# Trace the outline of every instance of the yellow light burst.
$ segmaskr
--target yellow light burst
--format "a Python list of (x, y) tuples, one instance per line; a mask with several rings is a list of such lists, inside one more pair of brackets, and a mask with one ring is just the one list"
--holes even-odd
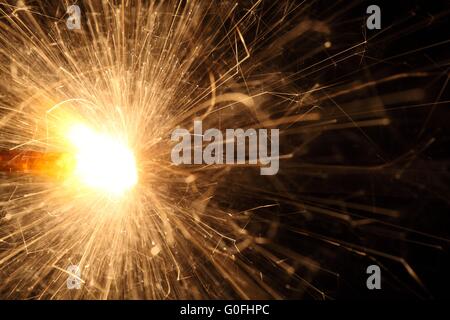
[(133, 153), (125, 143), (119, 139), (105, 134), (96, 132), (85, 125), (81, 124), (72, 125), (68, 134), (68, 138), (70, 142), (74, 147), (76, 151), (75, 157), (76, 161), (74, 172), (77, 179), (86, 186), (100, 190), (116, 196), (120, 195), (134, 186), (138, 180), (136, 164), (135, 158)]

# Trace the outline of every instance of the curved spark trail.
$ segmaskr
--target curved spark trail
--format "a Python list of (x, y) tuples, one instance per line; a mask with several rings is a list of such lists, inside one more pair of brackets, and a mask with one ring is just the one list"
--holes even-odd
[[(401, 40), (402, 29), (412, 33), (431, 27), (423, 16), (408, 14), (405, 19), (420, 19), (412, 28), (399, 23), (372, 34), (365, 29), (365, 10), (358, 1), (338, 1), (330, 7), (318, 1), (133, 1), (81, 1), (81, 30), (67, 29), (67, 1), (1, 1), (0, 6), (0, 215), (0, 298), (80, 299), (118, 299), (237, 298), (251, 299), (312, 297), (317, 299), (334, 298), (348, 285), (352, 274), (365, 271), (354, 266), (381, 265), (392, 287), (423, 298), (434, 294), (404, 247), (412, 245), (427, 249), (430, 254), (443, 254), (450, 241), (444, 232), (414, 223), (412, 217), (422, 220), (424, 214), (407, 205), (425, 190), (448, 202), (448, 189), (425, 179), (419, 172), (445, 172), (438, 162), (421, 163), (419, 155), (435, 142), (436, 136), (425, 129), (434, 125), (432, 113), (410, 140), (398, 124), (403, 112), (415, 122), (414, 111), (437, 110), (448, 103), (441, 79), (447, 57), (432, 55), (418, 66), (407, 59), (433, 53), (434, 48), (448, 52), (449, 40), (440, 38), (378, 57), (370, 51)], [(170, 161), (172, 131), (179, 127), (192, 131), (194, 120), (201, 120), (204, 128), (280, 129), (280, 172), (275, 176), (259, 176), (259, 166), (239, 165), (175, 165)], [(71, 136), (84, 151), (83, 183), (66, 175), (75, 160), (61, 156), (74, 153), (66, 132), (75, 123), (83, 126)], [(71, 264), (80, 267), (81, 290), (72, 290), (66, 286)], [(125, 186), (117, 197), (101, 189), (117, 187), (118, 178)], [(432, 25), (448, 17), (448, 11), (435, 16)], [(389, 199), (395, 192), (398, 201), (377, 202), (378, 197)], [(392, 149), (386, 139), (404, 147)], [(341, 32), (354, 22), (353, 32)], [(85, 132), (92, 132), (79, 141)]]

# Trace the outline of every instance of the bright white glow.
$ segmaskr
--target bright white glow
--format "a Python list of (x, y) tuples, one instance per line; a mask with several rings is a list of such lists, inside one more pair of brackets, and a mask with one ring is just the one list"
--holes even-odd
[(107, 135), (98, 133), (83, 125), (75, 125), (70, 128), (68, 136), (70, 143), (76, 148), (76, 155), (75, 176), (85, 185), (89, 187), (101, 190), (114, 195), (119, 195), (133, 187), (138, 181), (135, 157), (131, 150), (124, 143), (119, 140)]

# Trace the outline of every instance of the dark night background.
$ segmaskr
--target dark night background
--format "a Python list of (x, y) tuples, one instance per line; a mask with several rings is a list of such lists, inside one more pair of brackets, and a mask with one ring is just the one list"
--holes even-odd
[[(377, 79), (391, 72), (430, 71), (436, 76), (379, 85), (372, 89), (371, 95), (381, 95), (385, 92), (394, 92), (403, 88), (421, 88), (425, 91), (424, 102), (388, 105), (386, 113), (392, 120), (391, 126), (364, 130), (376, 143), (383, 158), (395, 163), (374, 173), (344, 174), (333, 177), (335, 181), (313, 182), (318, 196), (339, 197), (339, 193), (346, 195), (358, 193), (358, 185), (371, 191), (364, 195), (355, 197), (358, 201), (399, 210), (401, 215), (396, 224), (432, 235), (434, 239), (416, 233), (390, 228), (388, 219), (385, 225), (362, 226), (353, 232), (344, 231), (336, 237), (371, 248), (387, 248), (409, 263), (423, 282), (423, 286), (412, 280), (402, 264), (381, 257), (377, 263), (344, 250), (332, 249), (321, 258), (333, 265), (341, 280), (336, 287), (335, 293), (336, 299), (349, 298), (448, 298), (448, 288), (450, 284), (448, 252), (449, 246), (448, 238), (450, 227), (449, 133), (448, 128), (450, 91), (448, 87), (450, 48), (449, 44), (423, 50), (415, 50), (450, 39), (449, 1), (361, 1), (361, 5), (351, 9), (335, 31), (344, 42), (362, 32), (354, 27), (368, 4), (379, 4), (382, 14), (382, 30), (367, 31), (367, 38), (379, 32), (384, 33), (368, 44), (367, 51), (368, 58), (363, 66), (369, 66), (358, 72), (363, 79)], [(337, 144), (344, 155), (341, 160), (343, 164), (355, 163), (373, 164), (380, 160), (366, 152), (367, 148), (354, 137), (352, 132), (330, 132), (330, 137), (322, 137), (324, 145)], [(382, 291), (370, 291), (365, 288), (365, 267), (373, 262), (385, 268), (382, 272)], [(340, 65), (336, 77), (354, 76), (351, 65)], [(335, 158), (331, 152), (323, 150), (323, 158), (325, 162)], [(330, 2), (325, 0), (321, 12), (325, 16)], [(325, 276), (317, 279), (318, 287), (321, 282), (327, 287), (327, 280)], [(422, 103), (427, 105), (420, 107), (403, 107)], [(448, 101), (443, 104), (432, 104), (441, 101)], [(308, 192), (314, 189), (309, 186)]]
[[(251, 192), (243, 194), (241, 186), (245, 186), (242, 176), (231, 178), (226, 192), (234, 192), (229, 186), (238, 185), (235, 191), (242, 201), (229, 206), (243, 209), (247, 203), (257, 206), (279, 201), (277, 212), (278, 232), (273, 240), (279, 245), (289, 247), (305, 257), (311, 257), (333, 273), (322, 271), (316, 273), (306, 266), (297, 265), (298, 272), (304, 279), (294, 279), (274, 272), (272, 277), (279, 280), (280, 288), (290, 298), (322, 299), (318, 293), (304, 285), (304, 280), (336, 299), (409, 299), (448, 298), (449, 266), (450, 195), (448, 110), (450, 94), (448, 87), (450, 54), (449, 1), (316, 1), (310, 8), (309, 15), (320, 20), (331, 20), (333, 48), (309, 59), (295, 63), (309, 45), (314, 46), (328, 40), (321, 35), (310, 39), (311, 44), (306, 44), (304, 39), (285, 48), (278, 62), (286, 72), (295, 72), (305, 65), (311, 65), (367, 38), (368, 42), (364, 58), (356, 57), (319, 72), (312, 72), (309, 78), (297, 81), (300, 88), (307, 82), (331, 83), (355, 81), (368, 82), (398, 73), (427, 72), (431, 76), (411, 78), (380, 84), (335, 100), (338, 104), (360, 99), (361, 103), (356, 103), (353, 115), (364, 110), (364, 98), (380, 97), (379, 104), (385, 106), (384, 115), (392, 121), (389, 126), (363, 128), (364, 132), (374, 142), (370, 146), (357, 129), (332, 130), (325, 132), (311, 144), (309, 151), (301, 160), (315, 165), (299, 166), (295, 159), (281, 164), (280, 173), (291, 165), (296, 171), (292, 182), (286, 182), (286, 197), (279, 191), (277, 197), (261, 194), (260, 199), (266, 197), (270, 201), (255, 200)], [(302, 211), (296, 206), (289, 206), (289, 200), (302, 201), (306, 198), (341, 200), (386, 208), (399, 212), (398, 216), (381, 216), (363, 210), (353, 209), (354, 221), (339, 221)], [(382, 30), (366, 30), (365, 25), (365, 10), (370, 3), (381, 6)], [(382, 290), (367, 290), (366, 285), (366, 267), (377, 263), (382, 269)], [(383, 101), (382, 96), (416, 88), (422, 89), (423, 96), (412, 102)], [(345, 243), (353, 244), (353, 248), (369, 248), (392, 254), (396, 259), (375, 255), (376, 259), (345, 248)], [(339, 165), (343, 167), (378, 168), (373, 170), (352, 169), (330, 172), (323, 168), (328, 165)], [(380, 223), (354, 225), (355, 220), (378, 218)], [(345, 205), (323, 206), (329, 209), (346, 210)], [(252, 256), (255, 265), (260, 266), (267, 262)], [(273, 219), (274, 208), (266, 212), (266, 219)], [(339, 239), (341, 246), (330, 244), (329, 239)], [(408, 270), (408, 265), (416, 272), (418, 279)], [(255, 221), (255, 230), (264, 228)], [(304, 237), (299, 230), (310, 234)], [(264, 19), (277, 19), (269, 15)]]

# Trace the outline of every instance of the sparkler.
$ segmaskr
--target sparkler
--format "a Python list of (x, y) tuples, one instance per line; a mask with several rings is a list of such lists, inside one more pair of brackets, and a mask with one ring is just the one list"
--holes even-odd
[(13, 172), (31, 172), (37, 174), (43, 174), (47, 173), (51, 175), (55, 172), (58, 165), (63, 159), (62, 155), (58, 154), (52, 154), (36, 152), (28, 152), (24, 153), (12, 152), (3, 152), (0, 156), (1, 161), (1, 165), (0, 170), (6, 172), (12, 173)]
[(74, 148), (73, 153), (54, 153), (29, 151), (25, 152), (4, 152), (0, 157), (1, 165), (0, 169), (5, 172), (14, 173), (22, 172), (66, 179), (70, 176), (75, 176), (82, 183), (92, 187), (101, 189), (114, 194), (119, 194), (129, 188), (133, 187), (137, 182), (137, 176), (135, 159), (131, 151), (124, 145), (107, 136), (97, 134), (85, 126), (77, 125), (70, 128), (67, 138)]
[[(355, 127), (365, 142), (374, 143), (364, 130), (373, 127), (387, 127), (392, 123), (380, 99), (386, 104), (419, 103), (426, 97), (423, 89), (413, 87), (380, 96), (369, 93), (378, 85), (431, 77), (430, 69), (398, 72), (372, 80), (342, 78), (333, 83), (324, 83), (318, 74), (354, 59), (363, 59), (370, 38), (340, 47), (333, 42), (333, 17), (313, 19), (307, 14), (313, 3), (246, 1), (239, 2), (167, 1), (80, 1), (82, 16), (81, 30), (68, 30), (66, 24), (68, 3), (47, 4), (38, 1), (0, 2), (1, 95), (0, 146), (1, 195), (0, 246), (1, 298), (161, 299), (166, 298), (279, 298), (295, 296), (330, 297), (327, 291), (315, 285), (314, 280), (318, 273), (339, 279), (338, 271), (330, 270), (311, 254), (281, 245), (283, 233), (330, 245), (374, 260), (387, 259), (400, 265), (409, 278), (423, 287), (420, 278), (404, 259), (383, 249), (366, 247), (334, 235), (316, 233), (305, 226), (315, 217), (325, 225), (349, 224), (352, 228), (398, 217), (398, 210), (333, 198), (317, 198), (303, 191), (315, 187), (301, 184), (316, 177), (363, 172), (378, 173), (378, 164), (360, 167), (309, 163), (308, 156), (313, 143), (328, 133)], [(192, 129), (193, 119), (199, 119), (209, 128), (281, 128), (280, 173), (273, 177), (258, 177), (259, 168), (225, 165), (175, 166), (170, 160), (172, 131), (179, 127)], [(309, 61), (294, 72), (285, 71), (280, 63), (288, 45), (299, 40), (306, 48), (294, 64)], [(80, 266), (81, 290), (69, 290), (66, 285), (69, 265)], [(374, 157), (390, 165), (377, 150)]]

